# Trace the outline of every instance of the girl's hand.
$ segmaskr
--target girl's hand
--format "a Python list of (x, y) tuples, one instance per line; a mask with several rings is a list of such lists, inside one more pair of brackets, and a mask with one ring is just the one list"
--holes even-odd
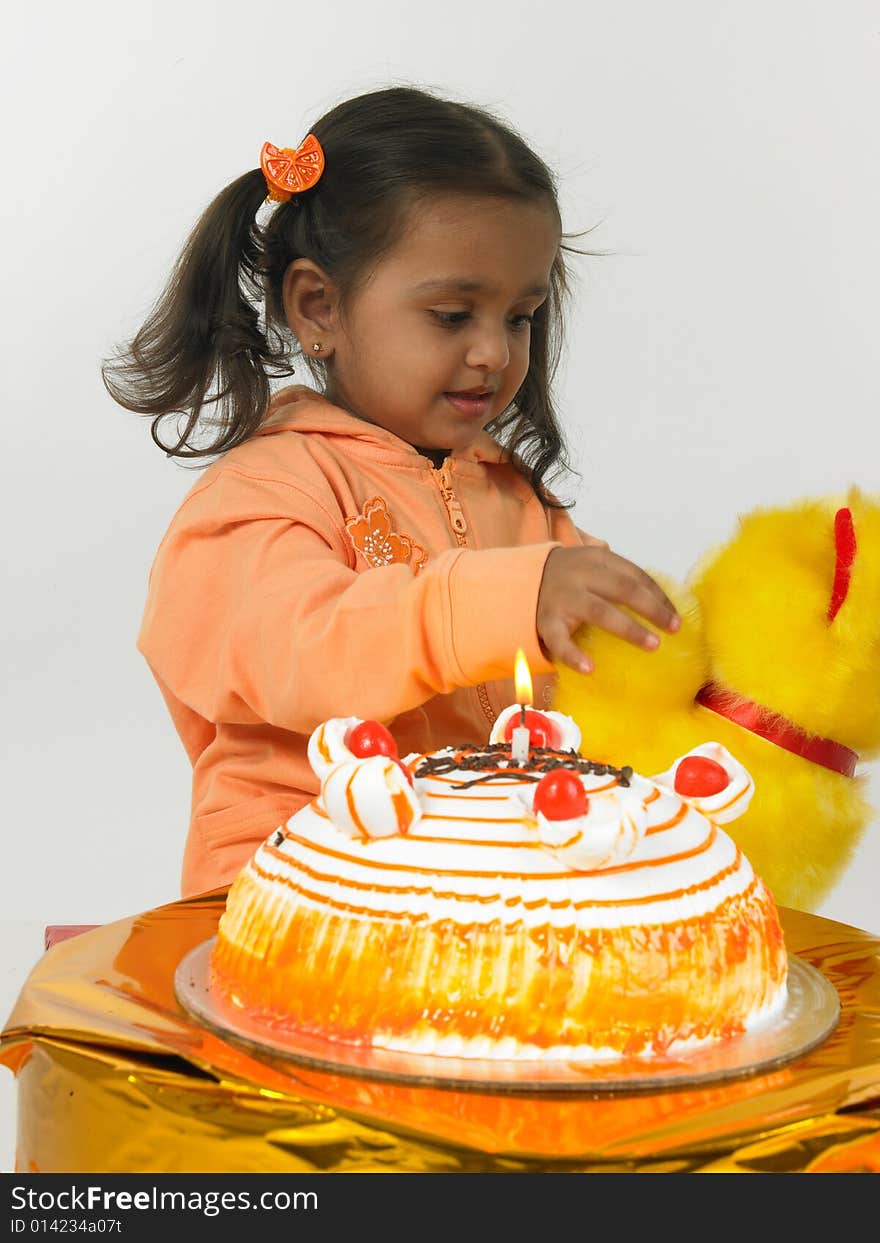
[(597, 626), (649, 651), (659, 647), (659, 637), (618, 606), (622, 606), (661, 629), (673, 633), (680, 627), (680, 619), (672, 603), (654, 580), (642, 569), (611, 551), (607, 544), (597, 541), (580, 548), (554, 548), (546, 561), (537, 604), (536, 625), (542, 648), (549, 659), (563, 663), (582, 674), (592, 672), (593, 664), (571, 639), (574, 632), (585, 623)]

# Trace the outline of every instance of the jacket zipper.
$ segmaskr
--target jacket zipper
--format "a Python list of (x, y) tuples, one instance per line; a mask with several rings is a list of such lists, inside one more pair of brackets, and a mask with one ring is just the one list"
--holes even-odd
[[(459, 546), (468, 547), (467, 538), (468, 526), (460, 503), (452, 487), (451, 468), (445, 464), (438, 469), (432, 468), (447, 514), (452, 531)], [(497, 716), (491, 705), (485, 683), (479, 683), (475, 688), (483, 712), (490, 724), (494, 724)]]
[(468, 527), (460, 504), (452, 487), (450, 471), (444, 465), (435, 472), (440, 493), (447, 511), (448, 520), (459, 546), (467, 547), (467, 535)]

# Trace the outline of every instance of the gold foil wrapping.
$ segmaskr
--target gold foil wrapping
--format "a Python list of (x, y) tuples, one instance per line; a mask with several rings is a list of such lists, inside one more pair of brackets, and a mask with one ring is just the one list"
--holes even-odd
[(304, 1069), (244, 1051), (208, 1032), (181, 1010), (174, 996), (174, 971), (184, 954), (215, 934), (226, 891), (219, 891), (95, 929), (53, 947), (32, 971), (0, 1040), (0, 1059), (18, 1080), (17, 1169), (23, 1172), (111, 1173), (178, 1172), (486, 1172), (531, 1171), (664, 1172), (880, 1172), (880, 937), (794, 910), (781, 910), (788, 950), (816, 967), (834, 984), (841, 1001), (841, 1020), (825, 1042), (805, 1056), (768, 1073), (671, 1091), (610, 1094), (504, 1094), (404, 1085)]

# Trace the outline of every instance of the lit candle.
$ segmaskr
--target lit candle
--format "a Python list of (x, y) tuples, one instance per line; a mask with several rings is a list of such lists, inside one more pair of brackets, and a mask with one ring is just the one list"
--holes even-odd
[(522, 711), (522, 723), (514, 728), (512, 732), (511, 745), (512, 760), (519, 765), (527, 763), (529, 756), (529, 731), (525, 723), (525, 705), (521, 705)]
[(519, 764), (526, 764), (529, 757), (530, 734), (526, 722), (526, 707), (532, 704), (532, 686), (530, 673), (525, 655), (521, 648), (517, 650), (515, 661), (514, 677), (517, 701), (520, 707), (520, 724), (513, 729), (511, 739), (511, 754), (513, 762)]

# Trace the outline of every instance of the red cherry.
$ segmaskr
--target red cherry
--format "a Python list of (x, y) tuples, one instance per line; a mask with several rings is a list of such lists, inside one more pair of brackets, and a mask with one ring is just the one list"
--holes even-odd
[(395, 759), (399, 757), (396, 743), (388, 728), (376, 720), (364, 720), (347, 730), (344, 741), (351, 753), (360, 758), (364, 758), (375, 755), (384, 755)]
[[(527, 709), (525, 715), (525, 725), (529, 732), (529, 747), (544, 747), (552, 749), (558, 749), (561, 743), (561, 732), (556, 722), (540, 711)], [(511, 742), (513, 729), (519, 727), (521, 723), (521, 712), (512, 714), (506, 725), (504, 735), (505, 741)]]
[(549, 820), (566, 820), (578, 818), (586, 814), (589, 806), (589, 802), (582, 782), (577, 774), (569, 769), (559, 768), (546, 773), (537, 784), (533, 805), (536, 813), (540, 812)]
[(688, 756), (681, 761), (676, 770), (674, 786), (677, 793), (686, 796), (709, 796), (720, 792), (728, 786), (730, 779), (724, 767), (716, 761), (704, 756)]

